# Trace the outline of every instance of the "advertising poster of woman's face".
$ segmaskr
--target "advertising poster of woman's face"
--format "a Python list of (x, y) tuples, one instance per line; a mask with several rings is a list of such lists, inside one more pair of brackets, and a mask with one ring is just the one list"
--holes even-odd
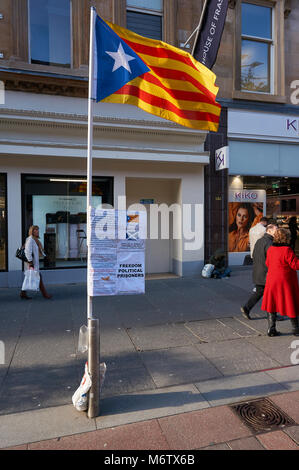
[(261, 202), (248, 203), (236, 202), (229, 202), (229, 232), (228, 236), (229, 246), (229, 252), (245, 252), (249, 251), (249, 229), (258, 223), (263, 215), (263, 203)]
[(245, 229), (247, 229), (249, 221), (249, 212), (246, 208), (242, 207), (240, 207), (237, 212), (235, 222), (236, 220), (236, 225), (238, 230)]

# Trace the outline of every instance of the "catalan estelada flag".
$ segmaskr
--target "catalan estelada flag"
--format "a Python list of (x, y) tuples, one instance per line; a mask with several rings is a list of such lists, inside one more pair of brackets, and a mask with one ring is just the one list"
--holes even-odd
[(96, 100), (113, 103), (124, 103), (134, 105), (147, 112), (190, 128), (205, 130), (217, 131), (221, 107), (216, 101), (218, 89), (215, 85), (216, 76), (213, 72), (193, 58), (189, 53), (163, 42), (147, 38), (113, 24), (104, 21), (97, 16), (95, 28), (96, 42), (95, 58), (94, 96)]

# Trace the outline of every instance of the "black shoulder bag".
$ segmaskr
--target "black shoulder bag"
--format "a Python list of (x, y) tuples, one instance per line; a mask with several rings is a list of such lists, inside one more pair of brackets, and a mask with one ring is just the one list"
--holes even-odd
[(25, 247), (23, 244), (23, 246), (19, 248), (16, 251), (16, 255), (15, 253), (16, 258), (20, 259), (21, 261), (28, 262), (25, 252)]

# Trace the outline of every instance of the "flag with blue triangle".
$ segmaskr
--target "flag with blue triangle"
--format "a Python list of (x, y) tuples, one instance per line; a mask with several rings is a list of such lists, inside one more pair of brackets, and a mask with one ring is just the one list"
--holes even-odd
[(93, 52), (94, 56), (94, 71), (92, 92), (92, 96), (97, 102), (116, 92), (126, 84), (135, 78), (151, 70), (138, 55), (128, 46), (126, 42), (122, 39), (97, 15), (95, 21), (95, 27), (94, 48)]

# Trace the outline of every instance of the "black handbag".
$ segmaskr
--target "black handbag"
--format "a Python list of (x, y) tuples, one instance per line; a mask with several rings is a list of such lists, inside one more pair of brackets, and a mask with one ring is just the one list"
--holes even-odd
[(25, 247), (23, 246), (21, 247), (16, 250), (16, 255), (15, 253), (16, 258), (17, 258), (24, 262), (28, 262), (25, 252)]

